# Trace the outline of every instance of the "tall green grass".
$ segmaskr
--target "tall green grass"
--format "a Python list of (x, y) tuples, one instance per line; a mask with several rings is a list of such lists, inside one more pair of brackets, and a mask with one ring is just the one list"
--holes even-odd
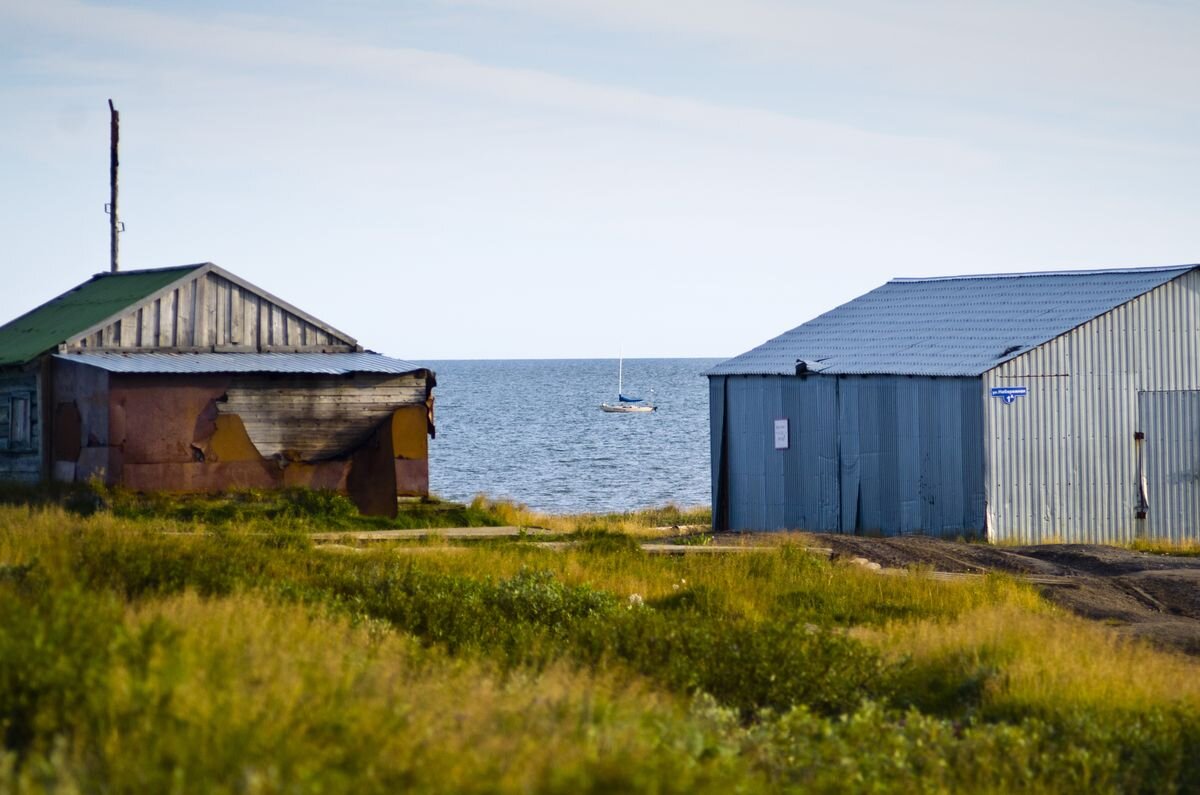
[(1200, 785), (1200, 666), (1193, 660), (1118, 640), (1103, 627), (1059, 613), (1020, 582), (994, 577), (953, 584), (925, 576), (883, 577), (811, 555), (796, 545), (733, 555), (651, 557), (613, 535), (593, 531), (586, 542), (556, 553), (522, 542), (331, 551), (314, 547), (303, 532), (320, 519), (218, 522), (206, 533), (172, 534), (195, 520), (74, 514), (35, 505), (0, 510), (0, 790), (110, 792), (455, 792), (1014, 791), (1172, 791)]

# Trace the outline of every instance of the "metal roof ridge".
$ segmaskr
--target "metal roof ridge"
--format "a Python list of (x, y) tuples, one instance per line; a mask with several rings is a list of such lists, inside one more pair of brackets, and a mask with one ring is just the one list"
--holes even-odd
[(1026, 277), (1057, 276), (1087, 276), (1121, 274), (1184, 272), (1200, 268), (1200, 263), (1169, 266), (1159, 266), (1047, 271), (971, 274), (921, 277), (895, 277), (887, 283), (911, 283), (944, 281), (967, 280), (1010, 279)]

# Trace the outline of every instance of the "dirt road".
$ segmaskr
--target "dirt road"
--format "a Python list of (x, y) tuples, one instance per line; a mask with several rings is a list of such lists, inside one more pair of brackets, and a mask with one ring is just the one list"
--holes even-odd
[(997, 547), (980, 544), (966, 544), (915, 536), (881, 539), (825, 535), (807, 537), (834, 550), (834, 557), (862, 557), (888, 568), (927, 564), (937, 571), (972, 573), (999, 571), (1019, 575), (1064, 578), (1056, 584), (1041, 586), (1045, 597), (1077, 614), (1109, 624), (1122, 633), (1144, 638), (1158, 645), (1200, 655), (1200, 558), (1157, 555), (1098, 545), (1048, 545), (1017, 547)]

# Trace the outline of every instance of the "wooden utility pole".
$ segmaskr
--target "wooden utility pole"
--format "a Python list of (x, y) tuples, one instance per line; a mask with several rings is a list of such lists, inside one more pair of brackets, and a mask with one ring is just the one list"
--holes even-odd
[(115, 108), (111, 99), (108, 100), (111, 116), (110, 182), (111, 194), (110, 203), (106, 208), (110, 216), (110, 238), (111, 272), (116, 273), (119, 269), (119, 234), (121, 226), (118, 216), (118, 171), (119, 113)]

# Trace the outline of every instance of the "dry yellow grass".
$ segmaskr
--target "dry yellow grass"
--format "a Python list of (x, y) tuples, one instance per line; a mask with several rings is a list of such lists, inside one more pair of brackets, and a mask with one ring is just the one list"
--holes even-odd
[(1186, 540), (1179, 542), (1174, 542), (1163, 540), (1139, 539), (1127, 545), (1131, 550), (1156, 554), (1194, 556), (1200, 556), (1200, 541)]
[(619, 533), (641, 538), (653, 538), (679, 534), (671, 526), (684, 522), (689, 525), (709, 526), (710, 514), (706, 508), (687, 508), (671, 505), (656, 509), (615, 514), (588, 514), (570, 515), (550, 514), (531, 510), (523, 505), (505, 500), (493, 500), (481, 495), (474, 498), (470, 505), (472, 510), (491, 515), (500, 525), (522, 527), (537, 527), (557, 533), (572, 533), (583, 529)]
[(1006, 713), (1043, 713), (1053, 710), (1122, 710), (1135, 712), (1153, 707), (1181, 707), (1200, 710), (1200, 660), (1153, 648), (1140, 641), (1123, 638), (1102, 625), (1051, 608), (1033, 610), (1011, 603), (980, 607), (949, 620), (928, 620), (891, 625), (882, 630), (860, 633), (883, 649), (893, 661), (905, 657), (920, 665), (934, 665), (955, 657), (995, 671), (984, 689), (984, 706)]

